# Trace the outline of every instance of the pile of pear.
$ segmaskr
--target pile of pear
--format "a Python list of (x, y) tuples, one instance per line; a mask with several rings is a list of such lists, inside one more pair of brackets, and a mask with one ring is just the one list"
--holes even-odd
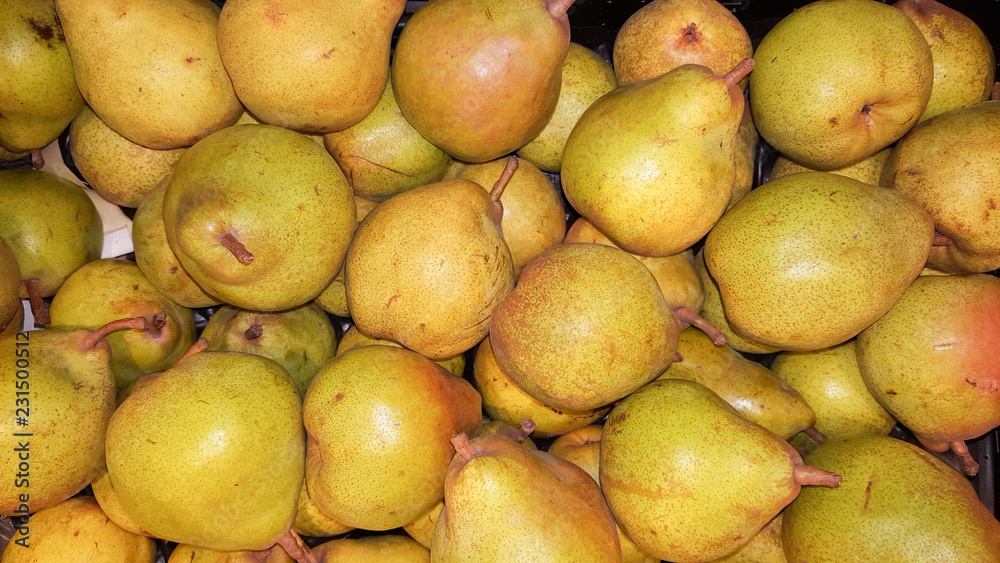
[[(715, 0), (655, 0), (636, 10), (619, 31), (609, 60), (570, 40), (573, 0), (435, 0), (416, 9), (393, 39), (407, 3), (401, 0), (227, 1), (0, 0), (0, 160), (31, 156), (33, 170), (0, 170), (0, 358), (7, 401), (0, 511), (14, 530), (0, 561), (410, 561), (743, 561), (1000, 560), (1000, 525), (968, 484), (979, 468), (966, 443), (1000, 427), (1000, 278), (1000, 119), (993, 48), (972, 19), (933, 0), (831, 0), (805, 5), (779, 21), (754, 49), (741, 21)], [(134, 257), (101, 257), (103, 226), (92, 197), (131, 210)], [(68, 130), (68, 152), (87, 189), (48, 172), (39, 152)], [(899, 424), (923, 447), (887, 436)], [(781, 155), (762, 164), (761, 139)], [(26, 307), (37, 330), (23, 331)]]

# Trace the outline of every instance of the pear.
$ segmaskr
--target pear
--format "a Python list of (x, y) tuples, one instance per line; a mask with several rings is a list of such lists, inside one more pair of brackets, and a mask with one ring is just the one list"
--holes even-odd
[[(503, 192), (503, 207), (502, 230), (513, 260), (514, 276), (519, 276), (525, 265), (542, 251), (563, 241), (566, 231), (566, 213), (561, 195), (555, 184), (533, 164), (522, 159)], [(459, 178), (473, 181), (489, 191), (506, 166), (508, 159), (499, 159), (482, 163), (473, 164), (454, 162), (446, 172), (445, 179)]]
[[(702, 310), (705, 296), (701, 282), (694, 269), (692, 251), (688, 249), (677, 254), (663, 257), (653, 257), (631, 254), (650, 270), (656, 280), (665, 301), (671, 309), (685, 307), (697, 313)], [(563, 242), (568, 243), (594, 243), (617, 247), (614, 243), (585, 218), (581, 217), (575, 221), (567, 232)]]
[(477, 433), (481, 422), (481, 398), (467, 381), (450, 374), (429, 360), (409, 350), (387, 346), (364, 346), (339, 355), (324, 366), (314, 380), (305, 396), (303, 415), (308, 441), (306, 478), (311, 500), (321, 512), (346, 525), (371, 530), (388, 530), (407, 524), (425, 512), (441, 499), (446, 472), (453, 453), (449, 441), (451, 436), (460, 432)]
[(941, 452), (951, 449), (959, 456), (964, 471), (971, 476), (977, 473), (978, 465), (968, 452), (963, 440), (976, 438), (1000, 425), (1000, 396), (996, 393), (1000, 380), (1000, 278), (984, 274), (969, 274), (957, 276), (925, 276), (917, 278), (887, 313), (858, 336), (857, 357), (861, 375), (872, 394), (892, 415), (913, 432), (927, 448)]
[(376, 107), (388, 74), (390, 39), (405, 6), (404, 0), (378, 0), (362, 3), (340, 0), (313, 1), (307, 0), (289, 0), (278, 6), (263, 0), (235, 0), (225, 3), (218, 24), (219, 51), (237, 94), (247, 109), (265, 123), (311, 133), (324, 133), (342, 130), (358, 123)]
[(994, 50), (985, 34), (969, 17), (935, 0), (899, 0), (893, 6), (901, 11), (915, 23), (927, 41), (933, 57), (934, 78), (930, 98), (918, 121), (923, 121), (941, 113), (988, 100), (993, 86), (996, 69)]
[(110, 128), (88, 107), (84, 107), (70, 125), (69, 148), (74, 163), (85, 180), (104, 200), (119, 206), (136, 208), (153, 189), (169, 172), (186, 149), (184, 147), (166, 150), (155, 150), (133, 143)]
[(14, 153), (43, 148), (58, 137), (85, 104), (76, 83), (73, 66), (62, 29), (53, 4), (44, 0), (5, 0), (0, 10), (5, 15), (0, 20), (0, 42), (4, 47), (0, 51), (0, 76), (5, 77), (0, 86), (0, 147)]
[(431, 546), (435, 527), (437, 522), (444, 507), (444, 501), (442, 500), (411, 522), (402, 527), (407, 534), (421, 545), (429, 550)]
[(782, 541), (782, 530), (783, 512), (776, 516), (756, 535), (747, 543), (731, 554), (716, 560), (717, 563), (787, 563)]
[(858, 436), (824, 443), (805, 460), (812, 465), (841, 474), (844, 481), (836, 490), (814, 487), (803, 491), (786, 510), (783, 518), (782, 539), (789, 561), (994, 561), (1000, 551), (1000, 525), (980, 501), (966, 479), (934, 456), (911, 444), (885, 436)]
[(119, 527), (107, 518), (94, 498), (89, 496), (79, 496), (42, 509), (31, 516), (29, 521), (26, 515), (23, 520), (24, 529), (31, 531), (20, 538), (16, 534), (13, 540), (21, 539), (24, 543), (11, 541), (0, 559), (3, 563), (36, 563), (50, 561), (85, 561), (93, 563), (152, 563), (156, 561), (157, 550), (155, 542), (150, 538), (133, 534)]
[(561, 68), (568, 50), (570, 30), (566, 12), (574, 0), (448, 0), (420, 6), (406, 23), (397, 43), (392, 64), (392, 81), (396, 100), (405, 117), (421, 135), (455, 158), (470, 162), (492, 160), (516, 150), (537, 136), (552, 116), (558, 101), (561, 82)]
[(561, 167), (562, 156), (566, 141), (580, 117), (589, 106), (599, 98), (615, 89), (618, 85), (611, 65), (595, 52), (579, 44), (571, 42), (561, 69), (562, 75), (558, 101), (552, 116), (540, 133), (529, 142), (517, 150), (517, 155), (545, 172), (558, 173)]
[(201, 337), (208, 341), (208, 350), (244, 352), (269, 358), (281, 364), (293, 379), (300, 394), (304, 394), (309, 384), (322, 365), (334, 356), (337, 343), (335, 330), (325, 312), (312, 302), (286, 311), (268, 313), (241, 309), (230, 306), (223, 306), (214, 313), (202, 331)]
[(451, 159), (448, 155), (425, 139), (407, 122), (395, 100), (390, 79), (386, 80), (384, 88), (376, 106), (358, 123), (345, 129), (323, 135), (324, 145), (344, 172), (355, 195), (377, 201), (383, 201), (396, 194), (410, 189), (442, 180)]
[(349, 561), (359, 563), (381, 563), (387, 561), (402, 563), (427, 563), (431, 557), (427, 547), (421, 545), (416, 541), (403, 535), (385, 534), (355, 538), (334, 539), (318, 545), (311, 550), (312, 554), (318, 558), (320, 563), (333, 563), (343, 561)]
[[(867, 158), (845, 167), (828, 171), (831, 173), (849, 177), (870, 185), (879, 185), (880, 176), (891, 152), (891, 148), (887, 148)], [(796, 163), (786, 157), (779, 155), (773, 165), (770, 175), (770, 180), (775, 180), (779, 178), (799, 172), (812, 171), (811, 169)]]
[(0, 146), (0, 163), (16, 162), (32, 155), (32, 151), (11, 151)]
[(517, 167), (517, 160), (512, 158), (489, 194), (475, 182), (459, 179), (442, 181), (401, 193), (378, 205), (358, 227), (346, 257), (345, 279), (350, 312), (359, 329), (369, 336), (394, 340), (426, 357), (437, 360), (465, 352), (486, 336), (494, 308), (513, 289), (514, 279), (511, 254), (500, 230), (503, 211), (500, 196)]
[(853, 179), (823, 172), (802, 172), (772, 181), (753, 191), (723, 216), (708, 235), (704, 249), (706, 265), (719, 288), (726, 315), (731, 325), (758, 343), (789, 350), (813, 350), (836, 345), (850, 339), (885, 313), (918, 275), (928, 255), (933, 234), (931, 219), (913, 200), (894, 191), (864, 184)]
[(20, 298), (31, 300), (36, 326), (41, 327), (48, 323), (48, 312), (41, 298), (53, 296), (65, 280), (80, 267), (100, 257), (103, 244), (103, 231), (101, 218), (94, 204), (79, 186), (48, 172), (32, 170), (0, 170), (0, 235), (10, 247), (19, 265), (22, 283)]
[(3, 384), (13, 393), (8, 416), (0, 426), (5, 437), (4, 447), (11, 453), (3, 459), (3, 474), (10, 477), (0, 482), (0, 514), (23, 516), (67, 499), (86, 487), (101, 471), (105, 456), (105, 432), (115, 407), (115, 385), (111, 367), (110, 345), (102, 338), (112, 331), (125, 328), (143, 330), (146, 325), (145, 318), (117, 320), (95, 331), (50, 329), (0, 336), (0, 354), (9, 360), (11, 368), (0, 372)]
[[(344, 280), (345, 261), (338, 273), (326, 288), (314, 300), (318, 305), (328, 312), (336, 316), (348, 318), (350, 317), (347, 301), (346, 286)], [(374, 201), (354, 196), (356, 207), (356, 218), (358, 225), (378, 203)]]
[(893, 188), (919, 202), (930, 214), (943, 240), (937, 240), (928, 257), (927, 266), (952, 273), (981, 273), (1000, 268), (1000, 235), (990, 218), (1000, 201), (1000, 164), (996, 161), (993, 148), (1000, 144), (1000, 99), (944, 113), (915, 127), (894, 148), (880, 178), (880, 185)]
[(132, 517), (122, 503), (112, 484), (105, 464), (91, 483), (91, 489), (95, 499), (108, 519), (123, 529), (134, 534), (152, 537), (149, 533), (144, 530)]
[(755, 536), (782, 509), (796, 497), (802, 485), (836, 486), (841, 480), (839, 475), (807, 466), (791, 446), (767, 430), (739, 416), (724, 400), (700, 383), (683, 380), (657, 380), (626, 397), (609, 415), (602, 434), (600, 458), (600, 480), (603, 491), (619, 525), (638, 547), (656, 557), (679, 563), (717, 559), (734, 551)]
[(243, 110), (220, 58), (216, 37), (220, 9), (209, 0), (192, 0), (180, 3), (143, 0), (110, 1), (58, 0), (56, 10), (63, 27), (77, 83), (86, 102), (107, 125), (131, 142), (153, 149), (170, 149), (192, 145), (209, 134), (236, 122)]
[[(21, 277), (20, 270), (15, 256), (10, 248), (4, 240), (0, 237), (0, 330), (4, 329), (14, 321), (18, 311), (23, 311), (22, 304), (20, 299)], [(17, 329), (20, 330), (21, 326), (17, 324)]]
[(762, 138), (787, 157), (814, 170), (831, 170), (845, 167), (871, 156), (900, 138), (917, 120), (926, 107), (931, 94), (934, 70), (931, 50), (917, 26), (900, 11), (874, 0), (834, 0), (813, 2), (784, 17), (761, 40), (754, 54), (757, 64), (750, 79), (750, 102), (756, 126)]
[(24, 325), (25, 317), (25, 311), (23, 306), (16, 309), (12, 318), (4, 328), (0, 329), (0, 336), (14, 334), (25, 329)]
[[(751, 40), (743, 25), (731, 11), (715, 0), (654, 0), (634, 12), (619, 29), (613, 46), (613, 63), (619, 83), (623, 85), (655, 78), (679, 66), (687, 64), (696, 64), (708, 67), (717, 74), (723, 74), (742, 60), (752, 56)], [(746, 80), (741, 78), (741, 87), (746, 88)]]
[(301, 491), (299, 495), (298, 507), (293, 525), (293, 529), (301, 535), (313, 537), (329, 537), (344, 534), (355, 528), (345, 525), (321, 512), (310, 497), (305, 480), (303, 480)]
[[(374, 338), (366, 335), (358, 329), (356, 325), (352, 325), (344, 334), (337, 346), (336, 355), (340, 355), (352, 349), (363, 346), (374, 345), (381, 345), (399, 347), (403, 347), (399, 343), (391, 340)], [(455, 376), (462, 377), (464, 373), (466, 362), (464, 352), (454, 356), (433, 361)]]
[(733, 187), (730, 199), (727, 205), (727, 210), (734, 205), (749, 193), (753, 187), (756, 173), (756, 160), (759, 141), (759, 136), (753, 122), (752, 113), (745, 104), (742, 117), (738, 128), (735, 144), (735, 174)]
[(543, 561), (621, 561), (621, 552), (613, 518), (596, 483), (586, 472), (569, 462), (543, 452), (525, 450), (513, 439), (499, 435), (485, 436), (470, 440), (462, 433), (453, 439), (458, 454), (451, 463), (445, 485), (445, 507), (436, 525), (431, 548), (434, 562), (535, 560)]
[(530, 419), (524, 419), (519, 428), (497, 421), (484, 421), (478, 436), (481, 437), (496, 434), (500, 434), (512, 439), (526, 449), (530, 451), (539, 449), (529, 437), (535, 431), (535, 423)]
[(542, 403), (520, 389), (502, 370), (497, 363), (489, 338), (485, 338), (477, 347), (473, 373), (475, 384), (482, 397), (483, 408), (490, 418), (513, 426), (523, 419), (531, 419), (535, 425), (534, 436), (541, 438), (557, 436), (588, 425), (600, 419), (610, 410), (610, 406), (605, 406), (577, 411), (558, 409)]
[(744, 106), (743, 94), (736, 83), (753, 68), (753, 59), (746, 59), (722, 77), (701, 65), (684, 65), (649, 81), (623, 86), (594, 102), (580, 119), (565, 145), (561, 174), (564, 193), (570, 204), (618, 246), (637, 255), (665, 256), (682, 252), (703, 237), (720, 217), (729, 202), (735, 178), (734, 145)]
[(727, 345), (716, 345), (704, 332), (692, 327), (680, 332), (677, 353), (683, 358), (671, 364), (658, 379), (685, 379), (701, 383), (713, 391), (733, 407), (739, 415), (767, 429), (786, 440), (798, 433), (812, 428), (816, 421), (816, 415), (805, 398), (795, 389), (763, 365), (746, 359)]
[(239, 125), (216, 132), (189, 149), (176, 164), (167, 183), (163, 209), (167, 240), (188, 273), (208, 293), (229, 304), (250, 310), (275, 311), (290, 309), (312, 300), (330, 283), (340, 267), (355, 227), (356, 207), (344, 176), (328, 153), (309, 138), (289, 130), (267, 125)]
[(305, 446), (301, 423), (301, 403), (290, 376), (274, 361), (250, 354), (202, 351), (181, 360), (150, 383), (138, 388), (118, 407), (108, 426), (106, 449), (109, 479), (122, 507), (139, 527), (155, 537), (227, 551), (268, 549), (278, 541), (293, 556), (297, 538), (291, 530), (303, 476)]
[(146, 318), (150, 328), (142, 332), (128, 331), (111, 334), (107, 338), (112, 350), (112, 366), (118, 388), (124, 388), (143, 375), (163, 371), (180, 358), (195, 340), (195, 323), (192, 311), (173, 302), (158, 292), (146, 279), (135, 262), (117, 259), (99, 259), (85, 265), (72, 274), (57, 292), (50, 305), (51, 326), (55, 328), (83, 328), (94, 329), (124, 315)]
[(262, 551), (225, 551), (182, 543), (174, 548), (167, 563), (291, 563), (293, 560), (281, 546), (277, 545)]

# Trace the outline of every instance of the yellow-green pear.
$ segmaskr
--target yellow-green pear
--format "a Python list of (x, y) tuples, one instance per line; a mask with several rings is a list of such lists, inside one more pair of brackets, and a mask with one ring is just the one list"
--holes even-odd
[(122, 503), (112, 484), (105, 464), (91, 483), (91, 489), (95, 499), (100, 506), (106, 517), (123, 529), (134, 534), (146, 536), (152, 536), (137, 524)]
[(0, 5), (0, 69), (0, 116), (0, 152), (18, 153), (43, 148), (57, 138), (85, 105), (76, 83), (73, 66), (66, 44), (64, 33), (52, 2), (44, 0), (4, 0)]
[(563, 150), (570, 133), (585, 110), (595, 101), (618, 86), (614, 71), (609, 63), (594, 51), (571, 41), (562, 68), (562, 82), (556, 107), (554, 113), (540, 133), (529, 142), (517, 150), (517, 155), (545, 172), (556, 173), (560, 170)]
[(430, 549), (436, 524), (444, 507), (444, 501), (442, 500), (408, 524), (403, 525), (403, 530), (412, 538), (425, 548)]
[(535, 426), (533, 421), (529, 419), (524, 419), (519, 428), (499, 421), (489, 420), (484, 422), (478, 436), (486, 436), (494, 434), (500, 434), (508, 437), (512, 439), (523, 447), (528, 450), (538, 450), (537, 446), (529, 437), (534, 431)]
[(155, 563), (158, 549), (152, 538), (133, 534), (121, 528), (107, 518), (94, 498), (90, 496), (78, 496), (40, 510), (19, 522), (15, 522), (15, 533), (0, 559), (1, 563), (44, 563), (60, 561), (86, 561), (90, 563)]
[(386, 534), (352, 538), (335, 539), (322, 543), (311, 549), (311, 554), (318, 559), (319, 563), (335, 563), (345, 561), (360, 563), (382, 563), (388, 561), (395, 563), (428, 563), (430, 559), (430, 554), (427, 547), (404, 535)]
[(20, 270), (15, 256), (10, 248), (4, 240), (0, 237), (0, 331), (6, 328), (16, 317), (18, 311), (24, 311), (20, 300), (21, 278)]
[[(892, 148), (887, 148), (869, 157), (843, 168), (827, 171), (831, 173), (852, 178), (867, 184), (878, 185), (883, 168), (890, 155)], [(786, 157), (779, 155), (772, 166), (769, 180), (775, 180), (782, 177), (799, 172), (812, 171), (811, 169), (796, 163)]]
[(776, 516), (747, 543), (730, 555), (717, 559), (714, 563), (788, 563), (784, 550), (781, 536), (783, 512)]
[[(402, 345), (392, 340), (375, 338), (368, 336), (358, 329), (356, 325), (351, 325), (351, 327), (345, 332), (337, 346), (336, 355), (340, 355), (352, 349), (363, 346), (374, 345), (381, 345), (398, 347), (402, 347)], [(464, 352), (454, 356), (433, 361), (455, 376), (462, 377), (464, 373), (466, 362)]]
[(304, 132), (323, 133), (343, 130), (361, 121), (377, 104), (388, 74), (392, 34), (405, 7), (404, 0), (374, 0), (363, 2), (343, 0), (288, 0), (278, 5), (265, 0), (233, 0), (224, 5), (218, 24), (218, 45), (225, 68), (241, 101), (251, 113), (266, 123)]
[(12, 162), (16, 161), (29, 156), (33, 153), (30, 151), (11, 151), (0, 146), (0, 162)]
[(727, 208), (729, 209), (749, 193), (753, 187), (756, 171), (756, 161), (759, 136), (753, 122), (752, 113), (745, 104), (742, 118), (737, 133), (735, 148), (735, 175), (732, 193)]
[(391, 81), (387, 80), (378, 103), (364, 119), (351, 127), (323, 135), (324, 145), (344, 172), (355, 195), (372, 200), (381, 201), (409, 189), (439, 181), (443, 178), (451, 158), (421, 136), (406, 120), (395, 101)]
[(762, 138), (790, 159), (815, 170), (839, 169), (865, 159), (893, 143), (915, 124), (930, 98), (934, 73), (931, 50), (917, 26), (899, 10), (875, 0), (835, 0), (814, 2), (793, 11), (778, 22), (761, 40), (754, 53), (755, 67), (750, 77), (749, 97), (755, 123)]
[[(336, 276), (330, 283), (314, 300), (320, 307), (333, 315), (346, 318), (351, 317), (347, 302), (346, 286), (344, 280), (345, 265), (342, 265)], [(378, 203), (374, 201), (354, 196), (356, 207), (356, 219), (359, 224)]]
[(261, 551), (226, 551), (187, 544), (181, 544), (174, 548), (167, 563), (290, 563), (294, 561), (281, 546), (277, 545)]
[(311, 499), (304, 479), (299, 497), (298, 508), (292, 528), (301, 535), (313, 537), (329, 537), (344, 534), (355, 528), (345, 525), (321, 512)]
[(191, 145), (213, 132), (235, 123), (243, 111), (219, 54), (216, 32), (220, 10), (211, 0), (189, 0), (181, 2), (159, 2), (151, 0), (127, 0), (123, 2), (108, 0), (59, 0), (55, 4), (72, 60), (76, 80), (85, 101), (109, 127), (132, 142), (153, 149), (171, 149)]

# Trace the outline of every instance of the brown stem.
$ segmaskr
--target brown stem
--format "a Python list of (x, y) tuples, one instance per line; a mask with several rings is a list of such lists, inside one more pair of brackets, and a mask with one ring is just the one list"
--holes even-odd
[(840, 475), (814, 467), (806, 465), (795, 465), (793, 468), (793, 481), (800, 486), (811, 485), (835, 487), (841, 483), (843, 478)]
[(97, 343), (111, 332), (124, 329), (129, 329), (141, 331), (147, 331), (149, 323), (144, 317), (135, 317), (115, 320), (108, 323), (97, 329), (90, 331), (84, 338), (80, 345), (85, 349), (93, 349)]
[(31, 278), (26, 280), (22, 281), (29, 299), (31, 311), (34, 318), (34, 326), (37, 328), (43, 328), (50, 323), (50, 318), (48, 310), (43, 298), (41, 288), (41, 281), (37, 278)]
[(178, 365), (178, 364), (192, 355), (204, 351), (208, 346), (208, 340), (204, 338), (199, 338), (170, 366), (172, 368)]
[(951, 450), (955, 453), (959, 460), (963, 473), (970, 477), (973, 477), (977, 475), (979, 470), (979, 465), (970, 453), (966, 444), (964, 441), (957, 441), (949, 444)]
[(508, 159), (504, 169), (500, 177), (494, 184), (490, 193), (491, 198), (493, 202), (498, 202), (504, 190), (518, 167), (519, 163), (517, 158), (511, 155)]
[(807, 435), (818, 443), (822, 444), (828, 441), (828, 438), (814, 427), (810, 427), (804, 430)]
[(684, 360), (683, 356), (678, 352), (675, 352), (673, 360), (675, 362), (679, 362)]
[(547, 10), (552, 17), (557, 19), (563, 17), (575, 0), (547, 0)]
[(32, 149), (30, 152), (32, 165), (34, 169), (42, 169), (45, 164), (45, 160), (41, 149)]
[(520, 428), (520, 432), (516, 438), (519, 443), (523, 443), (526, 438), (535, 431), (536, 425), (532, 419), (528, 418), (523, 420)]
[(731, 87), (736, 84), (746, 76), (754, 67), (754, 60), (751, 58), (745, 58), (738, 63), (735, 67), (725, 74), (723, 78), (727, 85)]
[(682, 306), (673, 311), (677, 319), (696, 327), (709, 336), (715, 344), (720, 346), (726, 344), (727, 340), (726, 336), (716, 327), (690, 309)]
[(949, 246), (953, 243), (949, 236), (938, 233), (935, 233), (932, 239), (932, 246)]
[(255, 340), (263, 334), (263, 330), (261, 325), (255, 323), (248, 328), (244, 333), (244, 337), (248, 340)]
[(229, 250), (241, 263), (248, 264), (252, 262), (254, 258), (253, 254), (248, 251), (245, 246), (230, 233), (226, 233), (219, 241), (221, 245)]
[(166, 324), (167, 315), (165, 311), (161, 311), (153, 315), (153, 316), (149, 326), (148, 332), (151, 337), (155, 338), (159, 337), (161, 330)]
[(471, 461), (478, 453), (474, 446), (464, 432), (453, 436), (452, 435), (451, 442), (455, 448), (457, 453), (463, 457), (466, 462)]
[(319, 559), (309, 549), (304, 543), (299, 535), (293, 529), (290, 529), (275, 542), (282, 547), (291, 558), (300, 563), (319, 563)]

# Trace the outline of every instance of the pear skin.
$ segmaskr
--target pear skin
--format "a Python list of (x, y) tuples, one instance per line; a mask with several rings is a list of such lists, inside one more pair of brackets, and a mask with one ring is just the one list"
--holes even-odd
[(762, 354), (777, 352), (778, 348), (767, 346), (754, 341), (731, 326), (726, 316), (718, 286), (707, 269), (704, 256), (704, 249), (700, 249), (694, 258), (694, 268), (704, 290), (704, 303), (701, 314), (706, 320), (721, 331), (726, 337), (726, 344), (736, 350), (747, 353)]
[[(828, 171), (831, 173), (849, 177), (871, 185), (878, 185), (883, 168), (888, 159), (892, 149), (888, 148), (858, 162), (845, 167)], [(811, 171), (811, 169), (796, 163), (786, 157), (779, 155), (773, 165), (770, 175), (770, 180), (774, 180), (785, 176), (799, 172)]]
[(318, 545), (310, 551), (318, 559), (319, 563), (333, 563), (341, 561), (348, 561), (360, 563), (379, 563), (387, 561), (403, 563), (425, 563), (429, 561), (430, 555), (428, 548), (407, 536), (390, 534), (353, 538), (334, 539)]
[(345, 525), (321, 512), (311, 499), (304, 479), (299, 497), (298, 508), (293, 526), (294, 530), (301, 535), (313, 537), (329, 537), (344, 534), (355, 528)]
[[(315, 299), (316, 303), (326, 311), (336, 316), (343, 317), (351, 317), (347, 302), (346, 286), (344, 279), (345, 265), (342, 265), (334, 279)], [(359, 224), (378, 203), (374, 201), (354, 196), (356, 207), (356, 219)]]
[(121, 504), (121, 500), (115, 491), (105, 466), (98, 475), (91, 483), (91, 488), (95, 499), (107, 517), (109, 519), (123, 529), (134, 534), (152, 537), (149, 533), (142, 529), (131, 516), (126, 508)]
[(411, 522), (403, 526), (403, 530), (412, 538), (429, 550), (431, 546), (433, 536), (436, 525), (444, 506), (444, 501), (442, 500)]
[(788, 563), (784, 550), (781, 536), (783, 513), (779, 513), (752, 539), (735, 552), (729, 555), (716, 560), (715, 563)]
[(0, 237), (0, 330), (6, 328), (15, 317), (18, 311), (23, 309), (20, 298), (21, 280), (20, 270), (15, 256), (5, 241)]
[(746, 103), (737, 133), (735, 149), (735, 175), (732, 193), (727, 208), (729, 209), (749, 193), (753, 187), (755, 178), (757, 150), (759, 143), (759, 136), (753, 122), (752, 113)]
[(277, 545), (262, 551), (224, 551), (187, 544), (179, 544), (174, 549), (166, 563), (290, 563), (294, 561), (281, 546)]
[[(400, 343), (390, 340), (373, 338), (366, 335), (358, 329), (356, 325), (352, 325), (344, 334), (340, 342), (337, 347), (336, 355), (340, 355), (350, 350), (361, 346), (376, 345), (382, 345), (398, 347), (402, 347)], [(442, 359), (433, 361), (455, 376), (462, 377), (465, 369), (465, 353)]]

